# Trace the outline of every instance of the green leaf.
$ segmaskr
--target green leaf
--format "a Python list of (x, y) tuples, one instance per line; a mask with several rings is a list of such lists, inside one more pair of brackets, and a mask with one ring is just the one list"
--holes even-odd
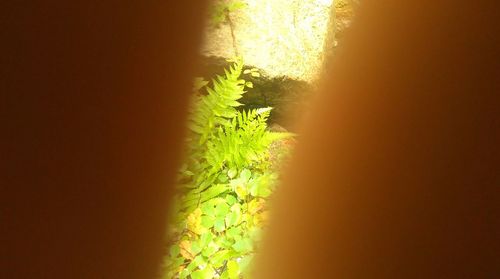
[(232, 211), (230, 212), (234, 212), (240, 214), (241, 214), (241, 207), (240, 203), (236, 203), (232, 205), (230, 209)]
[(225, 220), (226, 227), (229, 228), (237, 224), (237, 223), (239, 219), (240, 213), (238, 212), (231, 212), (226, 215)]
[(225, 221), (224, 217), (220, 217), (216, 219), (214, 223), (214, 228), (216, 232), (223, 232), (225, 229)]
[(224, 184), (218, 184), (211, 187), (207, 190), (201, 193), (201, 201), (203, 202), (218, 196), (225, 192), (229, 190), (229, 189), (228, 185)]
[(216, 243), (212, 241), (203, 249), (202, 254), (204, 257), (209, 258), (216, 252), (217, 252), (219, 248), (217, 244), (214, 244)]
[(221, 267), (225, 262), (227, 259), (231, 257), (232, 253), (228, 250), (221, 250), (212, 255), (209, 260), (212, 265), (217, 268)]
[(248, 193), (248, 191), (246, 186), (247, 185), (242, 183), (237, 185), (236, 186), (234, 190), (235, 191), (237, 195), (240, 200), (244, 200)]
[(240, 174), (240, 179), (241, 177), (244, 181), (248, 181), (251, 176), (251, 171), (247, 169), (243, 169)]
[(229, 238), (234, 238), (241, 235), (242, 231), (240, 227), (230, 227), (226, 232), (226, 236)]
[(213, 204), (214, 203), (209, 201), (204, 203), (203, 203), (201, 207), (202, 213), (209, 216), (215, 216), (215, 209)]
[(172, 245), (169, 250), (169, 254), (171, 258), (174, 258), (178, 256), (180, 252), (180, 248), (178, 244), (174, 244), (176, 245)]
[(186, 268), (190, 273), (201, 265), (206, 263), (205, 262), (204, 258), (200, 255), (197, 255)]
[(201, 247), (205, 247), (213, 240), (213, 236), (211, 232), (207, 232), (207, 233), (202, 234), (200, 238), (200, 245)]
[(250, 194), (255, 197), (262, 197), (266, 198), (267, 197), (272, 193), (271, 188), (273, 182), (270, 176), (266, 175), (264, 175), (256, 179), (252, 180), (249, 186)]
[(218, 177), (218, 181), (221, 183), (226, 183), (228, 180), (228, 176), (224, 174), (220, 174)]
[(230, 207), (229, 206), (226, 202), (218, 204), (215, 208), (215, 212), (216, 216), (222, 217), (226, 215), (229, 211)]
[(232, 245), (232, 247), (236, 252), (241, 253), (247, 253), (252, 251), (252, 241), (248, 238), (243, 238), (243, 239), (236, 241), (235, 244)]
[(232, 195), (227, 195), (226, 198), (225, 198), (228, 204), (228, 205), (232, 205), (236, 203), (237, 201), (237, 199)]
[(237, 173), (237, 170), (233, 168), (231, 168), (228, 172), (229, 179), (230, 177), (231, 179), (235, 177)]
[(180, 274), (179, 278), (182, 279), (184, 279), (188, 277), (191, 273), (186, 267), (185, 270), (184, 268)]
[(253, 259), (253, 255), (247, 255), (242, 257), (239, 263), (241, 273), (245, 273), (249, 271), (251, 264), (251, 263)]
[(202, 246), (199, 240), (197, 241), (195, 241), (191, 242), (191, 247), (190, 249), (193, 255), (195, 255), (201, 252), (203, 247), (203, 244)]
[(202, 216), (201, 219), (201, 223), (202, 227), (206, 228), (207, 229), (211, 229), (214, 225), (215, 221), (215, 217), (213, 216)]
[(216, 244), (220, 246), (221, 247), (228, 249), (234, 244), (234, 242), (233, 240), (226, 237), (224, 236), (226, 235), (222, 235), (215, 240)]
[(208, 265), (202, 270), (198, 270), (192, 273), (191, 276), (192, 279), (212, 279), (214, 275), (215, 272), (213, 268), (209, 265)]
[(236, 0), (232, 2), (229, 2), (229, 4), (227, 4), (227, 8), (229, 12), (233, 12), (240, 9), (244, 8), (246, 5), (245, 3), (241, 1), (236, 1)]
[(240, 272), (240, 268), (238, 262), (231, 260), (232, 261), (228, 261), (227, 265), (227, 269), (229, 277), (230, 278), (238, 278), (238, 276)]

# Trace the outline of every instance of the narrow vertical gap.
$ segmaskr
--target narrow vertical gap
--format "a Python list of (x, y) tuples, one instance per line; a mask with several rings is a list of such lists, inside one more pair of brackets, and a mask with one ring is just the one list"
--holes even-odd
[(184, 163), (179, 171), (177, 192), (170, 225), (167, 231), (168, 246), (162, 271), (162, 278), (247, 278), (254, 255), (259, 251), (260, 241), (268, 223), (268, 218), (271, 211), (269, 201), (274, 191), (279, 185), (281, 170), (293, 153), (293, 148), (297, 141), (296, 124), (303, 114), (309, 99), (313, 95), (326, 60), (334, 55), (339, 43), (338, 33), (345, 30), (352, 18), (352, 1), (315, 0), (290, 2), (282, 0), (213, 0), (204, 33), (204, 43), (200, 50), (202, 64), (193, 80), (193, 93), (184, 152)]

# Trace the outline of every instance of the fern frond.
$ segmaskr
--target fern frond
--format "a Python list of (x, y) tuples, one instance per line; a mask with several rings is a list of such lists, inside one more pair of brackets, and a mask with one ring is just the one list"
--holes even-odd
[(240, 79), (243, 66), (242, 61), (237, 61), (226, 71), (224, 76), (217, 76), (212, 81), (212, 88), (207, 88), (208, 95), (198, 97), (192, 110), (190, 119), (189, 127), (197, 141), (199, 145), (204, 145), (215, 127), (226, 124), (227, 120), (233, 118), (237, 113), (236, 107), (243, 105), (236, 100), (241, 99), (244, 92), (245, 81)]
[(238, 100), (242, 98), (246, 84), (245, 80), (239, 79), (242, 72), (242, 61), (237, 61), (227, 69), (224, 70), (224, 75), (215, 77), (212, 81), (212, 87), (206, 87), (206, 82), (198, 81), (198, 85), (204, 85), (208, 94), (203, 96), (198, 95), (194, 100), (189, 119), (189, 128), (192, 132), (189, 141), (190, 160), (188, 164), (188, 171), (193, 174), (189, 176), (191, 186), (185, 188), (182, 208), (186, 209), (195, 206), (202, 200), (222, 193), (222, 186), (213, 189), (219, 182), (219, 177), (231, 169), (238, 171), (257, 167), (268, 158), (269, 146), (274, 141), (287, 136), (283, 134), (267, 131), (267, 121), (271, 112), (271, 108), (263, 108), (237, 111), (237, 107), (242, 105)]

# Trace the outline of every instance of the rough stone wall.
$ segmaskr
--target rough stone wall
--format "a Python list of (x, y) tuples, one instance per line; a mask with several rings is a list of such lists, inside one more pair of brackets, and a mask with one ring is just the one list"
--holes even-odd
[[(333, 0), (243, 0), (246, 6), (230, 15), (233, 23), (237, 49), (247, 65), (252, 65), (265, 71), (268, 76), (287, 76), (294, 79), (309, 81), (313, 81), (317, 78), (323, 64), (323, 50), (325, 38), (327, 32), (330, 10)], [(231, 32), (229, 24), (221, 24), (218, 28), (208, 25), (205, 35), (205, 43), (202, 49), (202, 54), (207, 56), (234, 57), (235, 51), (231, 37)]]
[[(280, 125), (291, 131), (295, 131), (295, 125), (307, 108), (309, 99), (315, 88), (315, 81), (325, 64), (324, 57), (335, 55), (335, 50), (342, 45), (342, 37), (352, 21), (357, 0), (334, 0), (336, 9), (332, 10), (333, 0), (243, 0), (247, 5), (237, 12), (231, 14), (239, 53), (243, 55), (246, 68), (257, 67), (262, 75), (256, 78), (246, 75), (245, 79), (253, 83), (253, 88), (249, 88), (241, 101), (244, 105), (243, 109), (266, 107), (273, 107), (269, 121)], [(208, 25), (205, 34), (205, 44), (202, 50), (201, 66), (197, 75), (209, 80), (217, 74), (222, 75), (229, 64), (224, 58), (233, 58), (235, 53), (229, 24), (221, 24), (218, 28)], [(335, 21), (330, 23), (331, 15), (335, 15)]]

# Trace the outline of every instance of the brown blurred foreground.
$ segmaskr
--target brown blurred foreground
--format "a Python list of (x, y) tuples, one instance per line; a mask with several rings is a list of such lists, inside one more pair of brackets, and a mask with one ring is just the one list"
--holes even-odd
[[(345, 38), (343, 51), (336, 55), (333, 71), (324, 80), (323, 89), (304, 124), (296, 155), (274, 202), (274, 213), (264, 252), (257, 261), (256, 278), (498, 278), (500, 273), (498, 233), (499, 143), (499, 69), (498, 60), (500, 27), (494, 1), (364, 0), (358, 12), (359, 18)], [(0, 6), (2, 29), (0, 84), (2, 133), (0, 157), (1, 239), (0, 278), (139, 278), (155, 278), (161, 258), (167, 208), (178, 157), (188, 93), (200, 36), (203, 7), (191, 1), (74, 1), (4, 1)]]

